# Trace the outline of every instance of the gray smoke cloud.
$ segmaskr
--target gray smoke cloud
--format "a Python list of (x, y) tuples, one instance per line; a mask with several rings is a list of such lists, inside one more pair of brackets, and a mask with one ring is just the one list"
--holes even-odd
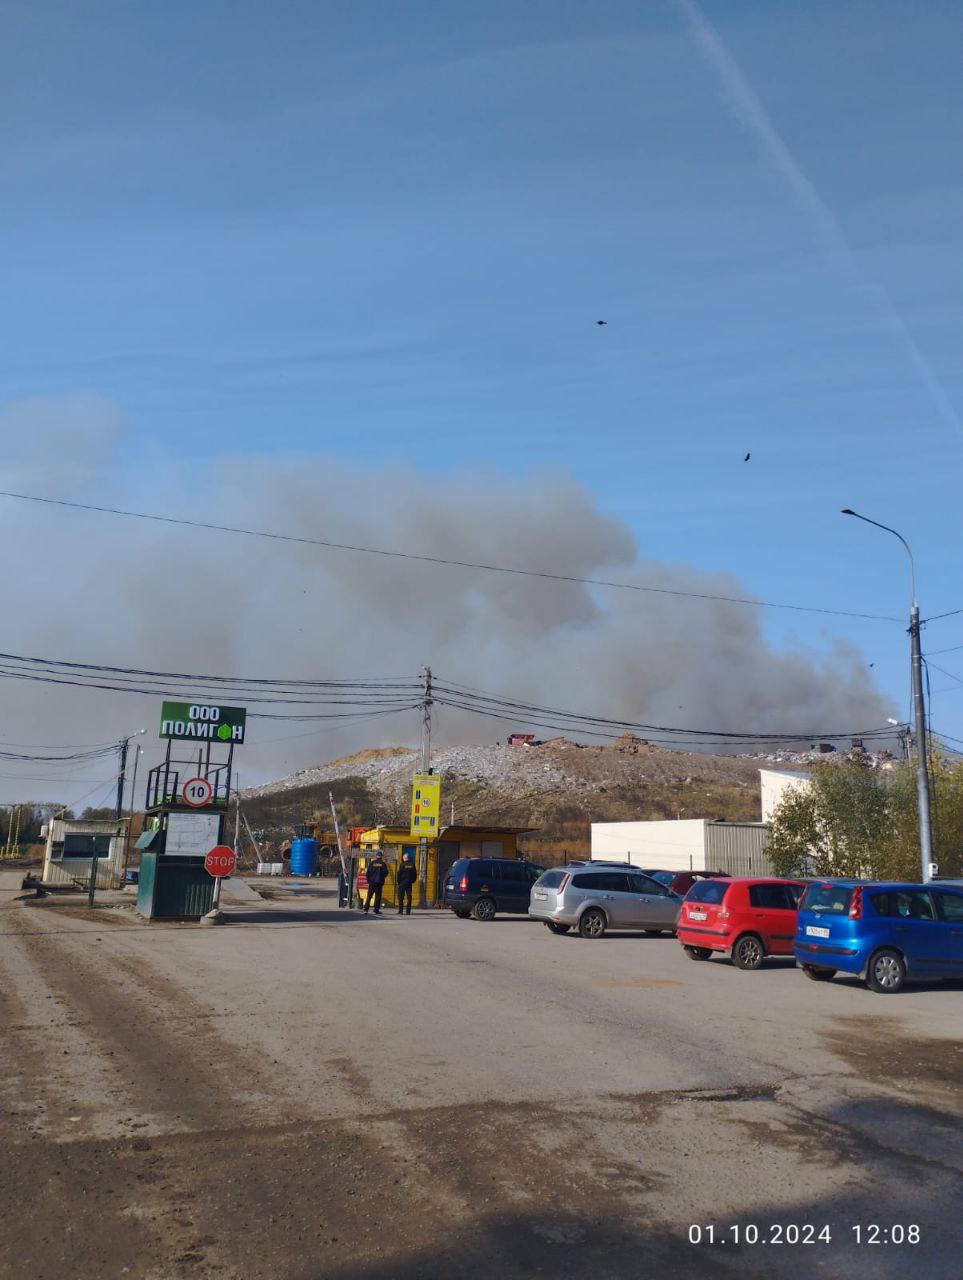
[[(534, 702), (623, 719), (741, 731), (846, 732), (881, 725), (892, 708), (873, 686), (860, 652), (838, 639), (819, 651), (773, 649), (763, 633), (759, 610), (731, 604), (613, 591), (200, 531), (0, 499), (0, 529), (9, 548), (3, 651), (88, 662), (231, 675), (312, 678), (417, 676), (429, 664), (440, 678)], [(736, 578), (645, 560), (626, 526), (600, 512), (592, 495), (568, 476), (546, 472), (520, 481), (495, 472), (428, 474), (405, 468), (359, 469), (323, 456), (234, 456), (188, 466), (162, 458), (132, 474), (124, 463), (124, 420), (115, 406), (87, 396), (14, 405), (3, 418), (2, 487), (316, 538), (717, 594), (745, 595)], [(0, 682), (3, 744), (84, 744), (110, 741), (145, 726), (145, 766), (158, 761), (159, 699), (6, 680)], [(418, 740), (420, 717), (414, 711), (337, 727), (255, 720), (237, 764), (243, 786), (362, 748)], [(86, 803), (104, 802), (113, 766), (102, 763), (65, 772), (62, 767), (0, 765), (3, 798), (38, 797), (74, 802), (94, 784)], [(488, 742), (524, 727), (441, 707), (434, 730), (440, 743)]]

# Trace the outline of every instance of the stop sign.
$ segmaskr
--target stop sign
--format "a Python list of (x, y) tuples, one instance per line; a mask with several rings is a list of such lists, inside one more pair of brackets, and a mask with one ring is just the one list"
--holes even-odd
[(210, 850), (206, 856), (204, 864), (206, 871), (213, 877), (217, 878), (229, 876), (234, 872), (237, 860), (234, 850), (230, 846), (220, 845)]

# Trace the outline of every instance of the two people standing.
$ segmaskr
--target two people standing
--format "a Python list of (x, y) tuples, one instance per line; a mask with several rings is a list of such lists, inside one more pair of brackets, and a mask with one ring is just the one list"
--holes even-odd
[[(368, 863), (366, 868), (367, 888), (363, 910), (367, 914), (373, 901), (375, 914), (381, 914), (383, 890), (389, 874), (389, 868), (380, 849)], [(413, 887), (417, 879), (417, 871), (411, 853), (404, 853), (396, 874), (398, 914), (411, 914)]]

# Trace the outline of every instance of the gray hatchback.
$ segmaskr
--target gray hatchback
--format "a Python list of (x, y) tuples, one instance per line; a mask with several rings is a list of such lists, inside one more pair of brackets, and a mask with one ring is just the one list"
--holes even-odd
[(682, 898), (657, 881), (627, 866), (581, 863), (547, 871), (533, 884), (528, 912), (531, 918), (544, 922), (552, 932), (563, 934), (576, 927), (583, 938), (599, 938), (609, 929), (637, 929), (653, 935), (667, 931), (674, 932)]

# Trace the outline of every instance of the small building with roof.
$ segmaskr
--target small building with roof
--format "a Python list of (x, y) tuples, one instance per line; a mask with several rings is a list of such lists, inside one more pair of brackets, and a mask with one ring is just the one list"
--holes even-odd
[[(455, 861), (461, 858), (518, 858), (518, 837), (534, 829), (530, 827), (510, 826), (477, 826), (453, 824), (441, 830), (435, 839), (427, 841), (427, 860), (424, 868), (419, 867), (419, 881), (424, 875), (425, 905), (437, 905), (443, 900), (445, 878)], [(365, 831), (360, 835), (361, 859), (359, 877), (363, 877), (367, 860), (379, 849), (390, 867), (384, 895), (385, 901), (390, 904), (395, 902), (395, 870), (405, 854), (410, 854), (418, 865), (419, 841), (412, 836), (408, 827), (379, 826)]]

